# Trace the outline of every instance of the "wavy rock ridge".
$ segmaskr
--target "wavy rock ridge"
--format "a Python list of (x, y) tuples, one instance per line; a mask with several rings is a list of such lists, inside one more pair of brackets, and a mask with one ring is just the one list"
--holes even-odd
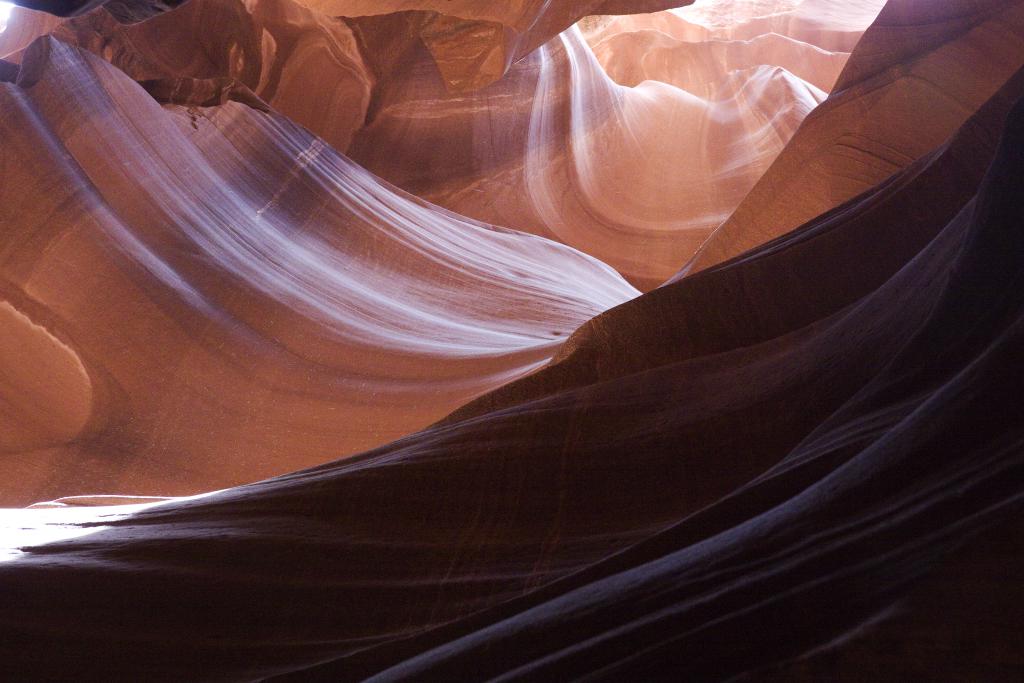
[(211, 108), (188, 103), (190, 97), (208, 100), (207, 82), (176, 81), (163, 89), (182, 101), (162, 107), (144, 90), (105, 62), (45, 37), (26, 54), (16, 83), (3, 83), (4, 180), (1, 208), (5, 281), (43, 308), (85, 363), (90, 380), (105, 385), (106, 402), (92, 404), (93, 434), (43, 448), (26, 448), (4, 461), (11, 470), (4, 496), (26, 503), (59, 495), (119, 491), (168, 495), (230, 485), (323, 461), (325, 452), (360, 451), (425, 426), (468, 399), (542, 365), (574, 327), (637, 293), (606, 266), (561, 245), (480, 224), (442, 211), (383, 183), (245, 92)]
[[(784, 0), (713, 3), (631, 17), (592, 17), (491, 73), (499, 80), (459, 91), (423, 30), (432, 20), (498, 24), (514, 38), (574, 21), (580, 11), (647, 11), (644, 3), (566, 3), (465, 3), (374, 3), (380, 14), (339, 20), (285, 3), (197, 0), (133, 25), (112, 18), (154, 10), (145, 2), (21, 26), (0, 74), (0, 492), (11, 505), (65, 496), (46, 504), (0, 511), (0, 657), (13, 680), (857, 680), (1014, 681), (1023, 670), (1020, 512), (1024, 511), (1024, 231), (1024, 44), (1019, 37), (1021, 2), (890, 0), (858, 43), (872, 3)], [(655, 182), (675, 153), (701, 192), (664, 193)], [(715, 194), (698, 212), (731, 214), (697, 251), (692, 204)], [(470, 55), (480, 44), (454, 30), (443, 38)], [(314, 75), (325, 83), (312, 102), (302, 93)], [(649, 232), (635, 220), (651, 206)]]

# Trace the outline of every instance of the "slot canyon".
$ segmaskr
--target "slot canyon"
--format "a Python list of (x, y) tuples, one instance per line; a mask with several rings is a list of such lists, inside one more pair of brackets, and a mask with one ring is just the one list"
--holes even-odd
[(21, 0), (0, 4), (0, 681), (462, 681), (1013, 682), (1024, 680), (1024, 188), (1024, 0)]

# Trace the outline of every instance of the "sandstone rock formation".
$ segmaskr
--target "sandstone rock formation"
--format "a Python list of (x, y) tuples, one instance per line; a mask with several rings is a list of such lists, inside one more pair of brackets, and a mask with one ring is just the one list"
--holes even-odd
[[(192, 493), (281, 473), (386, 442), (430, 423), (474, 396), (542, 365), (580, 322), (637, 294), (608, 267), (566, 247), (459, 218), (384, 184), (296, 125), (274, 113), (247, 91), (229, 93), (213, 108), (209, 81), (149, 82), (151, 92), (177, 100), (162, 107), (145, 90), (105, 62), (51, 38), (42, 38), (26, 53), (16, 83), (2, 83), (4, 184), (0, 190), (4, 279), (14, 290), (8, 314), (38, 337), (10, 350), (12, 367), (42, 358), (63, 376), (77, 368), (81, 389), (49, 388), (23, 408), (33, 410), (52, 393), (69, 392), (67, 408), (87, 430), (50, 426), (5, 457), (2, 493), (7, 504), (81, 492)], [(53, 358), (63, 339), (67, 359)]]
[[(357, 161), (401, 187), (462, 214), (557, 239), (608, 262), (643, 290), (656, 286), (673, 274), (737, 205), (825, 93), (796, 74), (829, 86), (845, 57), (802, 42), (806, 35), (798, 30), (791, 39), (767, 31), (751, 42), (689, 42), (660, 31), (631, 30), (642, 19), (630, 17), (599, 26), (589, 35), (570, 30), (518, 63), (500, 83), (471, 93), (452, 94), (434, 77), (431, 57), (422, 48), (403, 58), (407, 66), (388, 78), (350, 152)], [(676, 44), (679, 58), (704, 55), (688, 74), (674, 69), (676, 61), (654, 57), (655, 65), (635, 58), (653, 42)], [(847, 26), (847, 36), (864, 17), (856, 14)], [(811, 63), (799, 55), (814, 55), (811, 67), (797, 67), (794, 62)], [(729, 54), (732, 62), (719, 62), (717, 56)], [(646, 20), (658, 25), (660, 14)], [(779, 67), (793, 64), (796, 73)]]
[[(1014, 681), (1024, 670), (1021, 516), (1024, 511), (1024, 203), (1024, 63), (1016, 0), (944, 3), (892, 0), (856, 46), (870, 2), (754, 0), (622, 18), (592, 17), (522, 57), (497, 82), (454, 93), (422, 33), (430, 16), (496, 24), (529, 36), (515, 16), (544, 21), (549, 3), (472, 3), (478, 15), (427, 13), (470, 3), (379, 3), (381, 15), (339, 19), (271, 0), (198, 0), (133, 25), (123, 19), (159, 7), (125, 2), (55, 24), (44, 17), (22, 27), (0, 69), (0, 487), (6, 505), (53, 499), (24, 509), (0, 509), (0, 661), (11, 680), (393, 680)], [(605, 262), (543, 235), (584, 242), (647, 288), (671, 262), (644, 243), (669, 220), (694, 221), (677, 195), (654, 192), (674, 153), (702, 194), (738, 194), (776, 154), (749, 152), (765, 134), (781, 145), (796, 130), (767, 173), (678, 279), (641, 295)], [(830, 97), (800, 126), (799, 92), (823, 94), (852, 50)], [(661, 213), (644, 229), (604, 231), (611, 216), (627, 227), (648, 204)], [(529, 211), (549, 210), (561, 227), (520, 225)], [(469, 54), (478, 37), (453, 32), (444, 38)], [(648, 8), (625, 1), (600, 4), (609, 13)], [(450, 209), (503, 214), (484, 223)], [(555, 27), (587, 3), (567, 3)]]
[[(28, 13), (14, 22), (17, 35), (0, 35), (0, 51), (9, 61), (19, 61), (20, 50), (36, 37), (51, 33), (62, 41), (93, 51), (138, 81), (157, 80), (227, 78), (243, 84), (285, 116), (316, 133), (337, 150), (347, 149), (353, 133), (363, 125), (375, 81), (362, 59), (352, 31), (345, 23), (315, 14), (291, 2), (268, 0), (245, 3), (240, 0), (198, 0), (142, 23), (122, 24), (102, 8), (56, 26), (41, 13)], [(315, 87), (309, 87), (308, 74), (321, 75)]]
[[(98, 53), (136, 79), (224, 76), (240, 80), (284, 114), (307, 127), (375, 173), (413, 193), (466, 216), (559, 240), (611, 264), (641, 289), (650, 289), (667, 280), (741, 201), (806, 116), (824, 98), (835, 79), (848, 54), (827, 51), (805, 40), (835, 45), (864, 29), (879, 1), (862, 3), (860, 11), (831, 18), (830, 29), (792, 19), (800, 8), (752, 6), (733, 11), (732, 18), (746, 17), (746, 34), (765, 31), (749, 41), (723, 40), (717, 35), (695, 38), (673, 24), (673, 35), (644, 27), (684, 21), (674, 12), (604, 21), (592, 32), (570, 30), (512, 66), (506, 78), (488, 87), (455, 94), (438, 74), (438, 59), (416, 36), (415, 18), (409, 14), (331, 22), (282, 3), (232, 0), (195, 0), (178, 9), (135, 26), (122, 26), (101, 9), (67, 23), (54, 35)], [(325, 74), (312, 98), (303, 73)], [(791, 36), (773, 33), (792, 25)]]
[(0, 57), (10, 60), (12, 53), (17, 53), (26, 47), (36, 38), (52, 31), (61, 25), (62, 21), (59, 17), (42, 12), (31, 11), (17, 6), (12, 6), (6, 23), (0, 34)]
[[(527, 54), (586, 15), (641, 12), (688, 4), (685, 0), (565, 0), (555, 3), (545, 0), (301, 0), (299, 4), (316, 11), (317, 15), (354, 18), (401, 14), (407, 14), (409, 37), (421, 40), (430, 50), (448, 86), (457, 90), (479, 88), (502, 77), (513, 61)], [(61, 16), (79, 15), (102, 6), (126, 22), (145, 19), (178, 6), (183, 0), (21, 0), (21, 6)]]
[[(854, 668), (878, 663), (856, 653), (886, 623), (896, 596), (944, 585), (932, 568), (963, 569), (965, 552), (986, 606), (1007, 587), (991, 571), (1020, 562), (1013, 545), (1020, 513), (1021, 423), (1012, 397), (1018, 389), (1020, 296), (1009, 284), (1020, 276), (1019, 204), (1007, 193), (1021, 173), (1022, 111), (1016, 112), (1002, 150), (978, 193), (947, 226), (924, 220), (917, 249), (905, 248), (901, 268), (850, 305), (793, 332), (725, 352), (671, 354), (618, 377), (439, 427), (359, 458), (197, 500), (155, 506), (76, 539), (41, 546), (0, 567), (15, 600), (6, 615), (43, 614), (62, 627), (55, 633), (14, 617), (0, 622), (7, 642), (30, 654), (37, 643), (59, 646), (62, 658), (7, 657), (8, 664), (59, 675), (71, 661), (81, 674), (161, 672), (173, 679), (201, 669), (208, 678), (250, 678), (291, 673), (296, 680), (447, 678), (460, 676), (650, 678), (686, 672), (705, 680), (723, 680), (787, 660), (836, 640)], [(801, 261), (800, 245), (820, 235), (871, 240), (876, 201), (865, 201), (799, 230), (781, 253), (778, 245), (676, 286), (680, 298), (711, 306), (746, 303), (742, 288), (717, 287), (718, 300), (703, 300), (701, 281), (787, 275), (778, 259)], [(116, 625), (84, 641), (91, 594), (107, 586), (133, 598)], [(951, 680), (924, 654), (886, 660), (878, 675)], [(930, 652), (953, 644), (961, 623), (941, 630), (895, 632), (905, 652)], [(1007, 654), (1015, 631), (1002, 631), (966, 606), (966, 616), (980, 638)], [(728, 348), (735, 334), (757, 335), (764, 323), (747, 316), (709, 337), (706, 348)], [(988, 677), (1018, 670), (1019, 659), (971, 659), (968, 671)], [(36, 588), (56, 562), (68, 597), (58, 605)], [(1001, 103), (977, 120), (982, 141)], [(913, 621), (928, 604), (917, 600), (898, 618)], [(178, 605), (202, 603), (203, 609), (167, 609), (167, 590)], [(53, 520), (71, 519), (81, 511), (45, 511)], [(280, 573), (282, 556), (299, 571)]]
[(300, 0), (301, 4), (327, 14), (348, 17), (376, 16), (413, 11), (410, 25), (432, 55), (447, 86), (454, 90), (473, 90), (490, 84), (503, 77), (514, 61), (528, 54), (587, 15), (644, 12), (688, 4), (693, 0), (565, 0), (558, 2), (542, 0)]
[(909, 0), (890, 1), (865, 37), (836, 87), (836, 92), (806, 120), (790, 145), (731, 216), (702, 247), (683, 272), (694, 272), (738, 255), (748, 249), (787, 232), (882, 182), (943, 142), (1024, 64), (1024, 4), (999, 0), (946, 2), (937, 8), (934, 3)]

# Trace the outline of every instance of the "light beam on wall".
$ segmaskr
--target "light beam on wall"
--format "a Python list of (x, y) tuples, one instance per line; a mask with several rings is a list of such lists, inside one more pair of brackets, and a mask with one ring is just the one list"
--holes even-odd
[(13, 9), (13, 5), (10, 3), (0, 1), (0, 34), (7, 28), (8, 20)]

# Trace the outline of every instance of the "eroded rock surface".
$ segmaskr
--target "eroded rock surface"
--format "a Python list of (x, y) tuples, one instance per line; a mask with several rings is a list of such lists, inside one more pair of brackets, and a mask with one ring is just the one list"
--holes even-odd
[(51, 38), (41, 38), (26, 53), (16, 83), (1, 83), (3, 102), (2, 270), (5, 281), (53, 315), (112, 388), (102, 416), (103, 430), (68, 444), (62, 455), (30, 448), (2, 462), (21, 473), (62, 463), (42, 485), (29, 487), (16, 476), (3, 477), (7, 504), (76, 493), (122, 491), (145, 494), (194, 493), (315, 464), (340, 451), (357, 452), (423, 427), (478, 394), (543, 365), (565, 337), (588, 318), (637, 294), (606, 265), (559, 244), (463, 219), (395, 189), (365, 171), (237, 86), (219, 106), (204, 106), (218, 82), (179, 80), (146, 84), (153, 92), (173, 99), (162, 106), (140, 86), (102, 60)]
[[(858, 44), (876, 3), (823, 0), (708, 2), (644, 16), (594, 16), (548, 40), (583, 11), (636, 12), (646, 3), (334, 2), (331, 16), (279, 1), (197, 0), (171, 11), (157, 3), (120, 0), (68, 20), (33, 17), (2, 40), (0, 68), (0, 495), (8, 506), (49, 499), (26, 509), (0, 508), (0, 662), (11, 680), (380, 680), (1018, 681), (1023, 670), (1021, 516), (1024, 511), (1024, 203), (1024, 68), (1019, 2), (891, 0)], [(658, 285), (720, 213), (738, 208), (676, 279), (641, 296), (611, 265), (643, 287)], [(72, 15), (83, 3), (46, 6)]]

